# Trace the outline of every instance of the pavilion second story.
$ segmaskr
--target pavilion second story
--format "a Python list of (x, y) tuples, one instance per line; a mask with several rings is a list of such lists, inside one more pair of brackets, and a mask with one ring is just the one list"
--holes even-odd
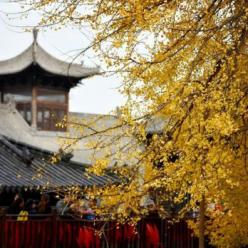
[[(69, 91), (86, 78), (99, 74), (99, 67), (86, 67), (81, 64), (69, 63), (56, 59), (45, 51), (41, 46), (37, 40), (37, 33), (34, 31), (34, 38), (32, 43), (25, 51), (13, 58), (4, 61), (0, 61), (0, 135), (6, 138), (22, 144), (52, 153), (58, 152), (67, 137), (77, 140), (77, 145), (71, 148), (73, 154), (72, 161), (80, 163), (89, 166), (101, 155), (101, 151), (95, 152), (94, 149), (89, 149), (89, 143), (95, 142), (105, 138), (101, 134), (105, 130), (118, 124), (118, 116), (93, 114), (87, 113), (77, 113), (69, 112)], [(75, 129), (70, 125), (64, 129), (56, 125), (66, 116), (69, 124), (74, 122), (83, 127), (83, 131)], [(106, 136), (110, 139), (119, 133), (116, 130)], [(120, 140), (124, 145), (129, 142), (129, 138), (124, 137)], [(83, 134), (80, 132), (84, 132), (85, 137), (82, 139), (77, 139)], [(66, 133), (60, 131), (67, 131)]]
[(59, 122), (63, 119), (63, 117), (68, 115), (69, 92), (71, 88), (77, 85), (82, 79), (93, 76), (99, 73), (99, 68), (93, 68), (85, 67), (79, 64), (69, 63), (59, 60), (46, 52), (37, 42), (37, 32), (35, 29), (33, 33), (34, 39), (32, 43), (25, 51), (13, 58), (4, 61), (0, 61), (0, 95), (1, 103), (12, 103), (30, 126), (35, 130), (58, 131), (63, 131), (55, 126)]

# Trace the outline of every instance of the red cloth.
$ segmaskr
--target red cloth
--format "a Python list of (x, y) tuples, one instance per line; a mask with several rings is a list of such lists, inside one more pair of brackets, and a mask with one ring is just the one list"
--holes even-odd
[(80, 248), (82, 247), (89, 248), (91, 244), (94, 237), (93, 237), (91, 232), (85, 227), (80, 227), (79, 231), (79, 235), (77, 240), (78, 242), (78, 244)]
[(67, 230), (67, 235), (68, 243), (68, 247), (71, 247), (72, 237), (72, 228), (71, 224), (66, 224)]
[(8, 222), (5, 222), (4, 228), (5, 236), (4, 238), (5, 240), (6, 247), (10, 247), (8, 245), (9, 237), (8, 233), (9, 231), (9, 227)]
[(160, 244), (159, 231), (156, 225), (152, 223), (147, 223), (146, 226), (146, 246), (148, 247), (152, 246), (150, 247), (160, 247)]
[(40, 245), (42, 245), (39, 247), (44, 248), (46, 248), (46, 224), (47, 223), (43, 222), (39, 224), (41, 224), (41, 234), (40, 232), (41, 241)]
[(14, 239), (15, 246), (13, 247), (18, 248), (20, 244), (19, 243), (19, 236), (20, 228), (22, 227), (19, 225), (23, 223), (17, 222), (16, 224), (15, 231), (15, 236), (14, 237), (15, 241)]
[(89, 227), (80, 227), (79, 230), (79, 234), (77, 240), (78, 246), (81, 248), (85, 248), (96, 247), (96, 248), (100, 247), (100, 240), (98, 236), (94, 233), (94, 229)]
[(30, 243), (29, 245), (30, 239), (30, 224), (31, 224), (28, 220), (26, 223), (26, 237), (24, 241), (25, 248), (26, 247), (30, 247), (31, 248)]
[(62, 244), (63, 242), (64, 229), (62, 223), (59, 223), (59, 243)]
[(123, 227), (117, 224), (116, 227), (113, 227), (113, 225), (111, 226), (112, 230), (111, 234), (109, 235), (115, 235), (115, 238), (117, 242), (121, 240), (122, 238), (122, 229), (121, 231), (122, 228)]
[(36, 243), (37, 237), (36, 239), (37, 235), (37, 226), (36, 222), (30, 222), (31, 229), (30, 232), (30, 246), (28, 247), (33, 248), (37, 247), (36, 246), (35, 241)]

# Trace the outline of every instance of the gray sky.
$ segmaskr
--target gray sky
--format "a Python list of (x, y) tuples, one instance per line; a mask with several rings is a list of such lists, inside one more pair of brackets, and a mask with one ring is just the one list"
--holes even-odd
[[(70, 111), (94, 113), (107, 113), (125, 102), (124, 97), (117, 91), (122, 81), (116, 76), (106, 77), (100, 76), (96, 76), (89, 79), (83, 80), (83, 84), (78, 86), (71, 90), (70, 95)], [(17, 13), (21, 10), (19, 5), (15, 3), (8, 3), (8, 0), (0, 0), (0, 60), (2, 60), (15, 56), (20, 53), (30, 45), (32, 41), (32, 34), (28, 32), (25, 32), (25, 26), (35, 26), (39, 18), (38, 13), (31, 13), (27, 18), (21, 19), (19, 14), (10, 15), (7, 17), (5, 13)], [(39, 30), (38, 42), (44, 49), (57, 58), (70, 62), (80, 49), (88, 46), (91, 33), (86, 27), (83, 35), (81, 31), (74, 27), (68, 27), (58, 31), (48, 30)], [(91, 66), (98, 65), (102, 66), (92, 53), (87, 55), (89, 56), (83, 58), (84, 64)]]

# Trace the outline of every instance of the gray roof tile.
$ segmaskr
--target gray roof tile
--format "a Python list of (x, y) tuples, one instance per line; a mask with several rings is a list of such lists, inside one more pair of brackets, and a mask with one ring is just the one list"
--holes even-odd
[[(90, 177), (86, 177), (85, 167), (73, 162), (60, 162), (57, 164), (53, 164), (49, 163), (49, 158), (52, 154), (38, 149), (38, 148), (35, 149), (25, 144), (15, 142), (3, 136), (0, 136), (0, 186), (48, 186), (52, 187), (76, 185), (81, 186), (91, 186), (96, 185), (100, 186), (106, 184), (118, 182), (118, 177), (110, 175), (106, 176), (102, 176), (90, 175)], [(32, 155), (32, 160), (27, 164), (25, 156), (24, 149), (28, 150), (30, 155)], [(43, 172), (38, 172), (40, 170)]]

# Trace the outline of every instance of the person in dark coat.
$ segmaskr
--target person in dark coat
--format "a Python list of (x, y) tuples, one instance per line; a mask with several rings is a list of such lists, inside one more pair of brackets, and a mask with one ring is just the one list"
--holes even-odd
[(22, 209), (23, 209), (24, 205), (24, 201), (20, 194), (16, 194), (14, 198), (14, 200), (10, 206), (8, 212), (10, 214), (19, 214)]
[(36, 200), (30, 199), (27, 201), (26, 208), (29, 214), (33, 214), (32, 215), (37, 213), (37, 205), (35, 201)]
[(41, 197), (41, 199), (37, 207), (37, 212), (40, 214), (47, 214), (51, 213), (51, 208), (49, 204), (49, 196), (47, 194), (43, 194)]

